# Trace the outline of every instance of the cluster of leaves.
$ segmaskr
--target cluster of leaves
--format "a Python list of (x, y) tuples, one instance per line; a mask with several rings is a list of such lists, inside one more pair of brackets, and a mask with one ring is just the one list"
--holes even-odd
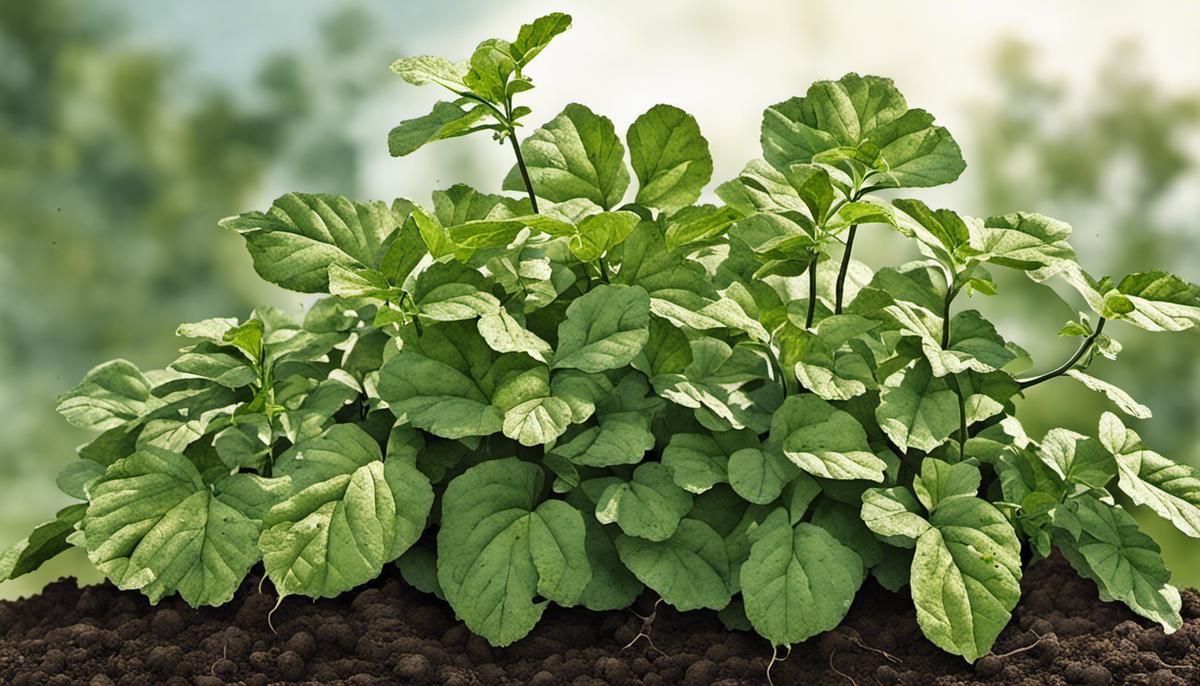
[[(59, 479), (64, 491), (80, 500), (0, 558), (0, 576), (19, 576), (69, 546), (80, 546), (112, 582), (157, 599), (176, 592), (194, 606), (225, 603), (259, 560), (280, 596), (331, 597), (373, 579), (393, 560), (411, 585), (444, 598), (472, 631), (501, 646), (527, 635), (550, 602), (599, 610), (625, 608), (647, 589), (680, 610), (715, 609), (731, 627), (753, 629), (776, 645), (792, 644), (838, 626), (868, 573), (889, 589), (910, 588), (921, 628), (932, 642), (971, 661), (988, 652), (1019, 598), (1022, 561), (1059, 550), (1109, 598), (1174, 630), (1181, 605), (1154, 543), (1114, 501), (1112, 486), (1200, 537), (1200, 474), (1150, 451), (1115, 414), (1105, 414), (1094, 438), (1058, 428), (1033, 441), (1014, 416), (1022, 390), (1057, 377), (1074, 378), (1138, 420), (1150, 413), (1121, 390), (1083, 371), (1096, 353), (1115, 358), (1121, 346), (1103, 331), (1109, 319), (1156, 331), (1182, 331), (1200, 322), (1200, 288), (1161, 271), (1096, 280), (1077, 266), (1064, 223), (1029, 212), (979, 219), (907, 199), (883, 200), (876, 191), (951, 183), (965, 167), (954, 139), (923, 110), (911, 109), (888, 79), (850, 74), (765, 110), (761, 157), (715, 191), (722, 204), (696, 204), (713, 171), (709, 150), (694, 117), (661, 104), (634, 120), (622, 142), (610, 120), (574, 103), (520, 143), (513, 96), (533, 86), (522, 70), (571, 20), (554, 13), (521, 28), (517, 41), (485, 40), (466, 64), (427, 56), (400, 60), (392, 68), (411, 83), (436, 83), (456, 96), (390, 133), (392, 152), (404, 155), (429, 141), (485, 130), (512, 144), (518, 162), (503, 184), (526, 198), (482, 193), (461, 185), (433, 193), (432, 207), (293, 193), (221, 224), (243, 236), (261, 277), (288, 290), (323, 294), (301, 322), (262, 308), (245, 321), (215, 319), (179, 327), (194, 342), (168, 369), (144, 373), (124, 360), (100, 365), (60, 400), (59, 411), (74, 425), (101, 431)], [(953, 308), (959, 294), (995, 294), (992, 268), (1017, 269), (1036, 281), (1064, 278), (1092, 310), (1060, 332), (1084, 339), (1078, 353), (1055, 370), (1025, 379), (1013, 375), (1028, 356), (975, 310)], [(856, 233), (869, 224), (913, 239), (924, 260), (873, 271), (851, 257)]]

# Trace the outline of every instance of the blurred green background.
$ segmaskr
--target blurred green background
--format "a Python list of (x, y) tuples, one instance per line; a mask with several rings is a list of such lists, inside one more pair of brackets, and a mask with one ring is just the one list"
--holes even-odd
[[(1073, 224), (1075, 245), (1089, 271), (1115, 274), (1161, 267), (1200, 282), (1200, 43), (1190, 34), (1200, 22), (1200, 2), (1143, 2), (1134, 11), (1094, 3), (818, 2), (710, 0), (416, 3), (289, 0), (148, 3), (131, 0), (42, 0), (0, 3), (0, 475), (0, 547), (16, 541), (68, 501), (54, 487), (54, 476), (86, 438), (54, 414), (54, 398), (100, 361), (121, 356), (149, 369), (171, 360), (176, 324), (214, 316), (243, 316), (258, 302), (300, 309), (303, 301), (258, 281), (238, 239), (215, 228), (219, 217), (266, 205), (287, 190), (338, 192), (366, 198), (428, 198), (429, 191), (463, 181), (494, 192), (510, 164), (505, 151), (478, 137), (428, 147), (401, 161), (388, 158), (384, 135), (398, 120), (425, 113), (434, 94), (406, 87), (386, 69), (397, 55), (428, 53), (465, 57), (484, 36), (513, 36), (519, 23), (556, 8), (574, 14), (575, 26), (533, 69), (539, 88), (527, 95), (539, 123), (576, 99), (613, 118), (619, 131), (655, 102), (671, 102), (695, 114), (713, 147), (717, 180), (727, 179), (758, 152), (758, 118), (763, 107), (804, 91), (811, 81), (854, 71), (892, 76), (913, 105), (933, 111), (962, 144), (969, 167), (958, 183), (920, 196), (975, 216), (1027, 208)], [(1119, 362), (1097, 362), (1092, 373), (1122, 385), (1156, 414), (1137, 428), (1152, 449), (1200, 466), (1200, 333), (1155, 336), (1117, 325), (1110, 330), (1126, 347)], [(1076, 343), (1054, 335), (1074, 309), (1026, 280), (1004, 279), (1001, 300), (976, 297), (972, 304), (996, 318), (1005, 334), (1032, 352), (1038, 370), (1060, 363)], [(1032, 391), (1019, 416), (1034, 436), (1055, 425), (1092, 433), (1107, 402), (1063, 377)], [(1144, 515), (1145, 527), (1162, 542), (1177, 583), (1200, 586), (1200, 546)], [(31, 576), (0, 586), (0, 599), (27, 595), (61, 574), (95, 580), (82, 555), (71, 553)], [(881, 230), (861, 236), (858, 256), (876, 265), (894, 263), (905, 248)]]

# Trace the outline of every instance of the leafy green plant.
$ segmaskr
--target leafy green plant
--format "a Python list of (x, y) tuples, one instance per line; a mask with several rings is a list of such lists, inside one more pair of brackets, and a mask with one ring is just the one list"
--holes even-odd
[[(895, 592), (908, 586), (926, 637), (970, 662), (987, 653), (1019, 600), (1022, 565), (1057, 548), (1101, 593), (1174, 631), (1181, 603), (1153, 543), (1114, 500), (1114, 489), (1200, 537), (1200, 473), (1154, 453), (1113, 413), (1104, 414), (1095, 437), (1057, 428), (1034, 441), (1015, 417), (1023, 390), (1057, 378), (1073, 378), (1137, 420), (1151, 413), (1127, 394), (1085, 371), (1097, 354), (1115, 359), (1121, 348), (1105, 328), (1113, 320), (1154, 331), (1180, 331), (1200, 323), (1200, 288), (1162, 271), (1095, 280), (1077, 265), (1064, 222), (1025, 212), (979, 219), (878, 192), (952, 183), (965, 167), (956, 142), (926, 111), (910, 108), (889, 79), (848, 74), (764, 111), (761, 156), (715, 190), (722, 204), (696, 204), (713, 171), (709, 149), (693, 116), (659, 104), (635, 120), (622, 140), (611, 121), (576, 103), (519, 142), (517, 133), (528, 110), (513, 99), (534, 86), (524, 69), (571, 20), (553, 13), (521, 28), (516, 41), (487, 40), (462, 64), (435, 57), (402, 58), (391, 68), (410, 83), (439, 85), (454, 95), (389, 134), (392, 154), (404, 155), (429, 142), (484, 131), (512, 147), (517, 162), (502, 184), (524, 196), (489, 195), (459, 184), (433, 194), (432, 206), (294, 193), (220, 223), (243, 237), (262, 278), (293, 291), (322, 294), (300, 322), (267, 307), (244, 320), (214, 319), (179, 327), (192, 344), (166, 369), (145, 373), (122, 359), (98, 366), (58, 402), (69, 423), (100, 432), (58, 481), (78, 501), (0, 557), (0, 575), (12, 579), (75, 545), (116, 585), (158, 599), (176, 592), (191, 605), (221, 605), (259, 561), (280, 596), (331, 597), (369, 581), (394, 561), (409, 584), (445, 599), (472, 631), (501, 646), (527, 635), (550, 602), (602, 611), (627, 607), (646, 589), (679, 610), (716, 609), (731, 626), (751, 627), (775, 645), (790, 645), (838, 626), (868, 574)], [(1019, 270), (1037, 282), (1063, 278), (1091, 309), (1059, 333), (1083, 339), (1077, 354), (1047, 373), (1018, 377), (1027, 355), (959, 297), (995, 295), (992, 268)], [(911, 238), (925, 259), (876, 271), (852, 258), (855, 236), (867, 225)]]

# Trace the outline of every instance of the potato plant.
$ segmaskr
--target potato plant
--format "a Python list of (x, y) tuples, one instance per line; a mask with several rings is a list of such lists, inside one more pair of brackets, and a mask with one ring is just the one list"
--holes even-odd
[[(0, 557), (0, 578), (13, 578), (75, 545), (119, 588), (142, 591), (153, 602), (176, 593), (193, 606), (223, 604), (259, 562), (279, 596), (333, 597), (370, 581), (393, 563), (411, 585), (445, 599), (470, 629), (500, 647), (529, 634), (550, 602), (597, 611), (625, 608), (646, 591), (682, 611), (706, 609), (783, 647), (837, 627), (867, 576), (913, 600), (921, 628), (932, 643), (971, 662), (988, 652), (1019, 600), (1022, 566), (1057, 549), (1109, 599), (1172, 630), (1180, 626), (1180, 600), (1155, 544), (1113, 498), (1117, 491), (1200, 537), (1200, 474), (1154, 453), (1116, 413), (1104, 413), (1093, 436), (1057, 428), (1036, 439), (1023, 431), (1016, 409), (1025, 389), (1054, 380), (1104, 394), (1122, 414), (1141, 421), (1151, 411), (1086, 369), (1096, 356), (1118, 357), (1109, 321), (1165, 333), (1200, 323), (1200, 288), (1160, 270), (1095, 279), (1077, 265), (1066, 223), (1027, 211), (980, 219), (905, 197), (907, 190), (954, 182), (966, 166), (951, 135), (883, 78), (848, 74), (765, 109), (759, 157), (714, 190), (719, 203), (698, 203), (714, 167), (696, 119), (676, 107), (655, 104), (620, 136), (611, 120), (575, 103), (520, 140), (529, 64), (571, 21), (555, 13), (521, 27), (515, 41), (488, 39), (463, 63), (425, 56), (397, 60), (391, 69), (411, 85), (431, 84), (450, 94), (427, 114), (401, 123), (388, 136), (392, 154), (400, 157), (434, 141), (487, 131), (516, 156), (498, 195), (458, 185), (434, 192), (431, 204), (364, 202), (328, 195), (287, 193), (266, 209), (226, 218), (220, 226), (242, 235), (261, 278), (291, 291), (320, 294), (301, 321), (273, 308), (180, 326), (188, 345), (167, 369), (144, 372), (123, 359), (101, 364), (59, 399), (58, 409), (70, 424), (99, 432), (57, 481), (77, 501)], [(965, 301), (996, 295), (993, 269), (1019, 270), (1038, 283), (1061, 278), (1087, 310), (1058, 333), (1082, 339), (1076, 355), (1041, 375), (1016, 375), (1029, 356)], [(854, 241), (896, 230), (920, 250), (919, 261), (875, 269), (853, 259)]]

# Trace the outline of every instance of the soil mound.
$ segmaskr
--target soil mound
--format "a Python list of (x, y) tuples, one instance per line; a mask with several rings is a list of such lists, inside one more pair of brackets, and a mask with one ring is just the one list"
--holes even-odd
[[(726, 631), (713, 613), (680, 614), (660, 605), (648, 632), (654, 644), (638, 635), (645, 622), (632, 612), (592, 613), (578, 609), (551, 609), (529, 637), (505, 649), (493, 649), (456, 621), (446, 605), (403, 584), (394, 570), (362, 590), (334, 600), (287, 599), (268, 621), (275, 599), (258, 591), (258, 577), (250, 578), (229, 605), (195, 611), (173, 598), (152, 608), (139, 594), (122, 592), (108, 585), (78, 588), (73, 580), (59, 581), (34, 598), (0, 604), (0, 683), (16, 686), (70, 685), (107, 686), (199, 686), (336, 683), (360, 686), (404, 684), (456, 686), (506, 684), (734, 686), (765, 683), (772, 648), (754, 634)], [(797, 646), (770, 670), (776, 686), (799, 684), (951, 686), (965, 683), (1046, 686), (1061, 684), (1175, 686), (1200, 683), (1200, 595), (1184, 592), (1185, 627), (1170, 636), (1116, 604), (1100, 603), (1094, 585), (1081, 579), (1057, 556), (1031, 567), (1024, 580), (1024, 596), (993, 654), (971, 666), (936, 649), (920, 635), (911, 603), (867, 582), (841, 628)]]

